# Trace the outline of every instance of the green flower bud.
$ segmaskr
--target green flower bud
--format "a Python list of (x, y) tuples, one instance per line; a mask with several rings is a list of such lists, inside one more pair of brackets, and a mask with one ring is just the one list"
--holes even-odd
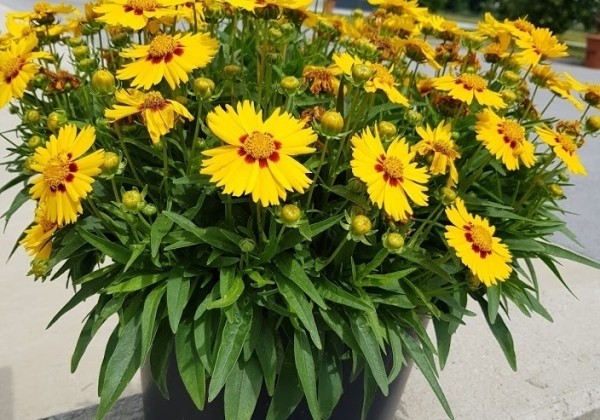
[(224, 66), (223, 70), (226, 77), (230, 79), (234, 79), (238, 78), (241, 74), (242, 72), (242, 68), (237, 65), (232, 64)]
[(62, 110), (58, 110), (50, 113), (48, 117), (46, 122), (47, 128), (54, 132), (58, 131), (59, 129), (67, 123), (68, 119), (66, 112)]
[(122, 47), (128, 44), (129, 40), (129, 36), (126, 32), (121, 32), (111, 36), (111, 40), (112, 44), (116, 47)]
[(238, 244), (242, 252), (247, 253), (253, 252), (256, 247), (256, 242), (253, 240), (249, 238), (244, 238)]
[(482, 284), (481, 280), (475, 275), (469, 272), (466, 277), (467, 285), (468, 283), (468, 288), (473, 291), (474, 291), (480, 288)]
[(517, 100), (517, 96), (515, 92), (509, 89), (505, 89), (501, 91), (501, 95), (504, 101), (509, 104), (513, 103)]
[(352, 18), (357, 19), (355, 18), (360, 18), (364, 17), (364, 12), (360, 9), (354, 9), (351, 14)]
[(104, 160), (101, 166), (102, 172), (110, 174), (115, 172), (118, 169), (121, 162), (121, 159), (119, 155), (113, 152), (105, 152), (104, 156)]
[(280, 82), (280, 86), (287, 94), (292, 95), (297, 93), (298, 89), (301, 85), (301, 83), (296, 77), (292, 76), (288, 76), (283, 78)]
[(337, 112), (333, 111), (327, 111), (321, 118), (321, 127), (324, 134), (331, 136), (335, 136), (339, 134), (343, 130), (344, 126), (344, 120), (341, 114)]
[(503, 82), (507, 84), (514, 84), (518, 82), (521, 78), (520, 75), (512, 71), (506, 71), (501, 75), (500, 80)]
[(419, 125), (422, 121), (423, 119), (422, 114), (415, 110), (408, 110), (406, 114), (406, 117), (409, 123), (413, 125)]
[(35, 136), (30, 137), (27, 143), (28, 147), (32, 149), (35, 149), (43, 144), (43, 140), (40, 136), (34, 135)]
[(156, 214), (157, 212), (157, 207), (153, 204), (146, 204), (141, 211), (142, 211), (142, 214), (148, 217), (150, 217)]
[(559, 180), (562, 182), (568, 182), (570, 179), (570, 177), (567, 171), (563, 170), (558, 175)]
[(116, 87), (114, 75), (110, 71), (103, 69), (96, 71), (92, 76), (91, 83), (93, 88), (98, 92), (104, 94), (109, 94), (113, 93)]
[(554, 183), (548, 185), (548, 190), (550, 194), (552, 197), (560, 199), (565, 198), (565, 196), (563, 188), (558, 184)]
[(389, 233), (385, 239), (385, 244), (386, 248), (388, 248), (392, 250), (397, 250), (403, 247), (405, 243), (404, 237), (399, 233), (395, 232), (391, 232), (393, 233)]
[(587, 119), (585, 124), (586, 128), (589, 132), (594, 133), (600, 130), (600, 116), (598, 115), (594, 115), (596, 116), (591, 116)]
[(41, 120), (41, 116), (38, 110), (31, 109), (27, 111), (26, 111), (24, 115), (24, 121), (29, 124), (36, 124)]
[(96, 69), (98, 65), (97, 61), (95, 59), (91, 58), (84, 58), (78, 62), (77, 67), (82, 71), (86, 73), (90, 73)]
[(36, 278), (41, 278), (45, 277), (48, 269), (48, 264), (49, 260), (46, 258), (34, 258), (31, 264), (31, 268), (29, 274), (34, 276)]
[(203, 99), (207, 99), (211, 97), (215, 89), (215, 84), (212, 80), (207, 78), (202, 77), (198, 78), (194, 81), (194, 91), (199, 97)]
[(78, 60), (80, 60), (88, 57), (90, 51), (88, 46), (86, 45), (80, 45), (73, 48), (72, 51), (73, 56)]
[(363, 82), (368, 81), (371, 77), (373, 72), (372, 71), (369, 67), (363, 64), (354, 64), (351, 69), (352, 73), (352, 77), (354, 81), (359, 82)]
[(31, 166), (34, 162), (33, 157), (30, 156), (26, 158), (23, 164), (23, 168), (27, 171), (30, 172), (32, 171)]
[(352, 219), (351, 224), (351, 230), (353, 234), (360, 235), (365, 235), (369, 233), (372, 228), (372, 224), (370, 220), (367, 216), (363, 215), (357, 215)]
[(281, 218), (285, 224), (294, 224), (299, 220), (302, 215), (302, 211), (297, 205), (293, 204), (287, 204), (282, 207), (281, 213)]
[(80, 37), (72, 37), (66, 40), (67, 44), (67, 45), (71, 47), (77, 47), (82, 45), (83, 43), (83, 39)]
[(39, 73), (34, 78), (32, 83), (33, 87), (37, 88), (42, 89), (46, 86), (48, 79), (44, 74)]
[(456, 191), (451, 188), (447, 187), (442, 187), (440, 190), (440, 195), (441, 201), (445, 204), (449, 204), (453, 203), (456, 199), (457, 195)]
[(133, 211), (137, 211), (139, 204), (143, 202), (143, 198), (139, 191), (135, 190), (129, 190), (122, 194), (122, 202), (126, 209)]
[(600, 97), (597, 93), (592, 91), (589, 91), (585, 93), (584, 98), (585, 102), (595, 107), (599, 105), (600, 105)]
[(393, 123), (386, 121), (379, 121), (377, 125), (378, 132), (380, 136), (384, 139), (390, 139), (396, 136), (397, 132), (397, 128), (396, 127)]

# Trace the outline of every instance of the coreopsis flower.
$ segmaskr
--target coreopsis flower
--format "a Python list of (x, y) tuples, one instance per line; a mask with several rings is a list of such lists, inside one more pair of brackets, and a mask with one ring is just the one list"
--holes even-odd
[(567, 132), (561, 132), (555, 131), (546, 126), (538, 126), (535, 129), (541, 140), (548, 144), (553, 150), (557, 157), (563, 161), (567, 167), (568, 170), (574, 174), (587, 175), (587, 172), (576, 152), (579, 147), (576, 141), (576, 138)]
[(434, 79), (433, 86), (437, 89), (443, 91), (448, 91), (448, 95), (457, 100), (470, 104), (475, 99), (480, 105), (487, 106), (494, 108), (504, 108), (506, 106), (500, 94), (489, 89), (486, 80), (477, 74), (464, 73), (459, 76), (445, 75)]
[(309, 146), (318, 139), (312, 128), (305, 128), (305, 122), (296, 118), (278, 108), (263, 122), (262, 111), (255, 109), (255, 105), (249, 101), (242, 101), (235, 109), (228, 104), (225, 108), (219, 107), (207, 115), (207, 124), (211, 131), (228, 145), (204, 151), (203, 154), (209, 157), (202, 162), (201, 174), (211, 175), (210, 181), (223, 188), (223, 192), (235, 196), (251, 194), (253, 202), (260, 202), (263, 206), (276, 205), (287, 199), (287, 192), (297, 191), (302, 194), (312, 181), (305, 175), (311, 172), (291, 156), (312, 153), (317, 149)]
[(467, 210), (462, 198), (457, 198), (453, 206), (446, 208), (446, 214), (452, 225), (446, 226), (445, 236), (449, 246), (455, 250), (456, 254), (475, 276), (476, 275), (487, 287), (508, 279), (512, 271), (511, 263), (512, 257), (506, 244), (502, 243), (501, 239), (494, 236), (495, 227), (490, 225), (488, 220), (478, 215), (473, 216)]
[(531, 34), (537, 29), (535, 25), (523, 18), (519, 18), (514, 20), (505, 19), (502, 24), (507, 31), (514, 37), (519, 38), (526, 37)]
[(298, 10), (303, 10), (308, 8), (312, 2), (312, 0), (243, 0), (226, 0), (226, 2), (237, 8), (240, 8), (245, 10), (252, 11), (256, 8), (263, 8), (270, 5), (276, 6), (280, 7), (284, 9)]
[(12, 12), (7, 14), (7, 18), (13, 18), (47, 24), (53, 22), (55, 14), (68, 14), (76, 12), (77, 10), (73, 5), (63, 4), (52, 4), (43, 1), (35, 3), (32, 11), (26, 12)]
[(559, 42), (558, 38), (547, 28), (534, 28), (530, 34), (525, 34), (521, 37), (515, 39), (516, 45), (523, 50), (514, 55), (518, 62), (525, 65), (536, 65), (542, 60), (568, 56), (567, 45)]
[(321, 92), (337, 95), (340, 84), (339, 79), (334, 74), (333, 70), (330, 68), (309, 65), (309, 66), (304, 67), (302, 75), (304, 78), (311, 82), (310, 92), (316, 95)]
[(422, 39), (418, 38), (409, 38), (407, 39), (402, 39), (398, 41), (399, 46), (408, 58), (419, 63), (429, 63), (434, 69), (439, 70), (442, 68), (437, 62), (435, 58), (435, 50), (431, 46), (431, 45)]
[(49, 220), (47, 213), (46, 204), (41, 201), (35, 211), (34, 223), (27, 229), (24, 231), (25, 237), (19, 242), (25, 249), (29, 255), (36, 257), (40, 255), (44, 256), (49, 255), (52, 248), (52, 236), (58, 227), (58, 224)]
[(569, 79), (564, 79), (558, 74), (552, 71), (550, 65), (536, 65), (531, 68), (531, 81), (537, 85), (548, 89), (562, 98), (567, 100), (573, 104), (579, 110), (583, 109), (583, 105), (570, 93), (574, 86)]
[(516, 121), (496, 115), (492, 110), (487, 109), (477, 115), (478, 120), (475, 126), (475, 130), (477, 134), (476, 138), (483, 143), (489, 152), (497, 159), (501, 160), (508, 170), (515, 170), (519, 169), (521, 163), (528, 168), (534, 165), (536, 161), (535, 154), (535, 146), (527, 140), (525, 129)]
[(453, 187), (458, 181), (458, 173), (454, 161), (461, 156), (454, 142), (451, 137), (451, 124), (445, 124), (442, 122), (433, 130), (428, 124), (425, 128), (417, 126), (416, 130), (422, 140), (413, 146), (412, 150), (417, 152), (420, 156), (433, 155), (429, 170), (432, 175), (445, 174), (449, 172), (450, 175), (448, 185)]
[(110, 25), (118, 25), (135, 30), (141, 30), (148, 24), (149, 20), (154, 19), (176, 16), (178, 13), (175, 7), (186, 3), (188, 0), (107, 0), (92, 8), (94, 12), (101, 15), (95, 19), (98, 21), (104, 22)]
[(370, 199), (374, 203), (394, 220), (399, 221), (407, 220), (413, 212), (409, 199), (418, 206), (427, 206), (428, 197), (426, 194), (429, 177), (425, 168), (419, 166), (414, 162), (415, 152), (410, 150), (404, 138), (395, 137), (386, 151), (383, 147), (377, 128), (374, 133), (367, 127), (361, 134), (355, 134), (352, 139), (352, 156), (351, 165), (353, 174), (359, 179), (367, 184), (367, 189)]
[(79, 213), (83, 210), (80, 202), (92, 191), (93, 178), (101, 173), (101, 167), (104, 161), (104, 149), (97, 150), (85, 156), (83, 155), (93, 146), (95, 139), (95, 129), (90, 126), (83, 128), (79, 133), (74, 125), (68, 124), (61, 128), (57, 136), (52, 135), (45, 145), (37, 148), (33, 156), (32, 170), (41, 174), (30, 181), (33, 185), (30, 190), (32, 198), (45, 203), (47, 220), (58, 225), (75, 222)]
[(370, 70), (370, 77), (364, 83), (363, 87), (366, 92), (373, 93), (379, 90), (383, 91), (391, 102), (403, 105), (408, 107), (408, 99), (396, 89), (397, 83), (395, 83), (392, 73), (393, 68), (389, 69), (378, 63), (372, 63), (368, 61), (363, 61), (357, 57), (354, 57), (345, 52), (341, 54), (334, 54), (333, 61), (339, 70), (336, 70), (337, 73), (343, 73), (349, 77), (353, 77), (353, 66), (358, 65), (364, 65)]
[(564, 73), (566, 78), (569, 82), (573, 89), (583, 94), (583, 98), (585, 102), (592, 106), (596, 108), (600, 108), (600, 84), (581, 83), (575, 79), (568, 73)]
[(115, 97), (120, 104), (116, 104), (110, 109), (105, 109), (105, 117), (112, 122), (140, 113), (144, 125), (146, 125), (151, 139), (154, 144), (160, 142), (160, 137), (166, 134), (174, 127), (176, 122), (180, 116), (192, 121), (193, 117), (183, 105), (176, 101), (164, 98), (160, 92), (154, 91), (144, 93), (138, 90), (133, 89), (125, 90), (123, 89), (116, 92)]
[(376, 6), (380, 6), (388, 8), (392, 8), (397, 14), (402, 15), (408, 15), (412, 17), (425, 17), (428, 13), (427, 8), (419, 6), (418, 0), (368, 0), (369, 4)]
[(7, 50), (0, 50), (0, 108), (5, 106), (10, 100), (14, 98), (18, 99), (22, 97), (30, 81), (38, 72), (38, 66), (33, 60), (52, 57), (48, 52), (32, 52), (37, 45), (37, 39), (34, 34), (16, 41), (11, 41)]
[(122, 80), (134, 79), (131, 82), (132, 87), (141, 87), (147, 90), (152, 86), (160, 83), (164, 78), (173, 90), (182, 82), (188, 82), (190, 73), (195, 69), (205, 67), (212, 59), (218, 49), (218, 42), (207, 34), (181, 34), (159, 34), (152, 39), (148, 45), (136, 45), (120, 53), (122, 57), (136, 59), (131, 63), (127, 64), (117, 71), (117, 77)]

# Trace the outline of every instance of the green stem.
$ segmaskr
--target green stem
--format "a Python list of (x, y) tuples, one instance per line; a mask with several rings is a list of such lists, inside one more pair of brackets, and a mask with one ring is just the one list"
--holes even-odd
[(314, 174), (314, 179), (312, 183), (309, 188), (309, 191), (307, 196), (306, 205), (306, 209), (310, 209), (310, 206), (316, 183), (317, 184), (320, 172), (324, 164), (325, 158), (329, 143), (329, 138), (326, 138), (320, 158), (319, 164)]
[(132, 159), (126, 146), (122, 132), (119, 123), (115, 123), (115, 129), (118, 138), (121, 144), (121, 146), (126, 157), (128, 162), (128, 166), (132, 172), (134, 177), (140, 186), (142, 186), (145, 184), (141, 180), (138, 174)]
[(346, 244), (348, 240), (349, 239), (345, 236), (331, 255), (326, 261), (323, 266), (321, 266), (320, 270), (322, 270), (327, 266), (334, 260), (341, 250)]
[(191, 175), (194, 162), (196, 158), (196, 141), (199, 133), (201, 117), (201, 113), (203, 108), (202, 102), (198, 103), (198, 107), (196, 115), (196, 119), (193, 138), (192, 139), (192, 145), (190, 157), (188, 160), (188, 172), (187, 170), (188, 175)]
[(421, 234), (427, 225), (432, 222), (435, 223), (439, 216), (441, 208), (442, 210), (443, 203), (439, 202), (435, 209), (429, 213), (427, 217), (421, 224), (415, 233), (411, 237), (407, 245), (408, 248), (412, 247), (417, 241), (420, 238)]

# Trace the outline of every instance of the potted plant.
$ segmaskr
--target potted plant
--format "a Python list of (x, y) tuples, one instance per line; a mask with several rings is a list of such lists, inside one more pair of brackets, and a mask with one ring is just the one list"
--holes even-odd
[[(463, 321), (469, 298), (477, 301), (513, 369), (516, 365), (511, 336), (502, 314), (510, 300), (522, 311), (548, 315), (539, 298), (532, 260), (540, 259), (556, 272), (555, 258), (569, 258), (598, 267), (596, 263), (547, 241), (550, 234), (569, 231), (560, 219), (560, 202), (570, 174), (586, 174), (577, 154), (585, 136), (599, 131), (599, 119), (585, 114), (599, 103), (593, 87), (553, 73), (547, 60), (565, 54), (566, 47), (545, 30), (487, 16), (476, 31), (468, 32), (408, 0), (372, 1), (380, 7), (372, 15), (325, 16), (307, 11), (308, 1), (289, 1), (198, 3), (175, 0), (112, 0), (87, 5), (84, 18), (66, 19), (72, 8), (38, 3), (32, 12), (10, 13), (0, 52), (0, 102), (23, 121), (6, 135), (11, 154), (4, 164), (16, 177), (1, 190), (20, 188), (6, 219), (30, 198), (38, 202), (33, 222), (18, 241), (32, 256), (31, 275), (47, 282), (66, 275), (76, 292), (49, 324), (86, 299), (97, 302), (85, 321), (72, 358), (73, 371), (95, 334), (111, 316), (119, 320), (108, 341), (99, 376), (99, 418), (108, 412), (137, 370), (144, 367), (144, 382), (176, 402), (178, 380), (194, 405), (193, 416), (234, 419), (263, 418), (322, 418), (378, 417), (395, 400), (381, 395), (398, 394), (403, 370), (411, 359), (426, 377), (450, 418), (452, 412), (437, 382), (436, 355), (441, 368), (447, 359), (452, 335)], [(579, 122), (558, 121), (539, 111), (534, 97), (541, 88), (581, 106), (571, 91), (579, 89), (588, 105)], [(437, 344), (426, 334), (424, 320), (433, 322)], [(180, 406), (166, 408), (175, 416)]]

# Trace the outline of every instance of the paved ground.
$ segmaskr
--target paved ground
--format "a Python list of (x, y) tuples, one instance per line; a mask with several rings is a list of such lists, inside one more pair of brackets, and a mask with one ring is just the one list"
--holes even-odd
[[(441, 373), (441, 381), (457, 419), (571, 419), (600, 420), (600, 328), (596, 327), (600, 316), (600, 272), (570, 263), (564, 263), (564, 274), (579, 300), (573, 298), (547, 271), (540, 275), (543, 285), (543, 303), (550, 308), (555, 320), (553, 324), (540, 319), (529, 319), (516, 312), (512, 313), (510, 325), (513, 332), (519, 367), (517, 374), (511, 371), (482, 318), (477, 316), (457, 333), (447, 368)], [(80, 307), (46, 332), (45, 324), (72, 294), (61, 280), (38, 285), (24, 275), (28, 266), (27, 257), (19, 250), (14, 257), (4, 265), (0, 279), (0, 420), (36, 419), (92, 405), (97, 402), (95, 387), (104, 344), (110, 329), (105, 327), (91, 346), (76, 374), (69, 374), (69, 361), (86, 308)], [(595, 219), (600, 212), (600, 200), (596, 197), (600, 190), (600, 139), (590, 141), (581, 153), (590, 175), (573, 179), (574, 186), (567, 191), (566, 207), (580, 216), (567, 216), (571, 229), (577, 233), (587, 255), (600, 259), (600, 229)], [(443, 419), (444, 415), (423, 377), (416, 370), (409, 380), (397, 417), (410, 420)], [(23, 210), (0, 237), (0, 261), (5, 261), (18, 234), (29, 222), (32, 213)], [(600, 71), (565, 65), (557, 68), (570, 72), (580, 80), (599, 82)], [(567, 103), (557, 102), (550, 111), (563, 118), (573, 118), (577, 112)], [(5, 112), (0, 112), (0, 130), (11, 126), (15, 121)], [(4, 5), (28, 8), (32, 1), (3, 0)], [(0, 197), (0, 214), (8, 207), (10, 194)], [(139, 393), (140, 384), (136, 378), (125, 394)], [(0, 184), (9, 178), (0, 170)], [(77, 418), (91, 418), (89, 411)], [(6, 9), (0, 4), (0, 17)], [(540, 104), (548, 100), (540, 95)], [(568, 243), (564, 238), (557, 238), (559, 242)], [(129, 399), (133, 405), (139, 399)]]

